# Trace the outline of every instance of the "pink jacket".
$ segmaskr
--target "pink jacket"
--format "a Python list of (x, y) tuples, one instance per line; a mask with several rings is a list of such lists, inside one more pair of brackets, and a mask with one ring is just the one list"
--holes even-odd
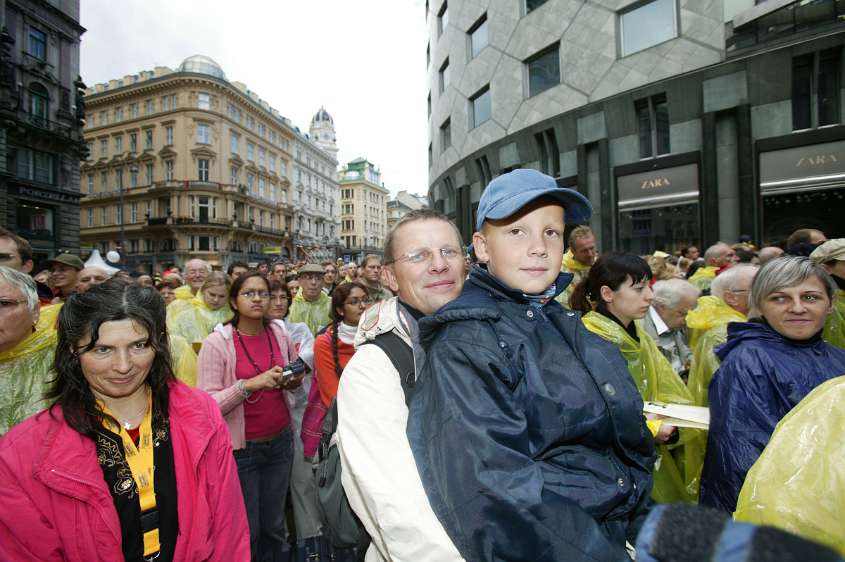
[[(111, 562), (122, 559), (120, 522), (97, 459), (94, 442), (66, 425), (60, 408), (56, 406), (27, 419), (0, 440), (0, 560), (19, 562)], [(179, 381), (170, 385), (170, 421), (178, 496), (179, 533), (174, 555), (175, 560), (190, 562), (211, 561), (248, 561), (250, 557), (249, 532), (241, 490), (227, 430), (216, 405), (206, 394), (188, 387)]]
[[(197, 387), (211, 394), (218, 404), (231, 433), (232, 448), (236, 450), (246, 447), (243, 405), (244, 398), (237, 386), (238, 381), (235, 374), (236, 358), (233, 336), (233, 328), (231, 324), (226, 324), (213, 332), (204, 340), (198, 357), (197, 374)], [(282, 355), (286, 364), (296, 358), (290, 338), (284, 327), (272, 322), (269, 327), (276, 338)]]

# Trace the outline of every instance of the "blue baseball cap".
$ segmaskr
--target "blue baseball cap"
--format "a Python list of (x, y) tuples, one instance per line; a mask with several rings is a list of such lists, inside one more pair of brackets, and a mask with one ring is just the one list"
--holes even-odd
[(588, 222), (592, 213), (592, 206), (587, 198), (575, 190), (558, 186), (554, 178), (532, 169), (517, 169), (491, 180), (480, 198), (477, 214), (476, 230), (480, 230), (486, 219), (504, 219), (515, 214), (530, 203), (545, 196), (556, 200), (565, 208), (565, 219), (567, 223), (584, 224)]

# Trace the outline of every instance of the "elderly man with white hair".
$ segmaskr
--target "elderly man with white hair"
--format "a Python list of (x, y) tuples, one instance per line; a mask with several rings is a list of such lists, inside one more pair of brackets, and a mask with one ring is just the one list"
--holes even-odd
[(213, 269), (210, 264), (204, 260), (196, 258), (190, 260), (185, 264), (184, 271), (184, 276), (186, 284), (176, 289), (174, 292), (175, 299), (167, 306), (167, 313), (168, 317), (173, 317), (191, 307), (191, 301), (198, 292)]
[(77, 281), (76, 292), (84, 292), (88, 290), (92, 287), (100, 284), (111, 278), (111, 274), (101, 267), (94, 265), (88, 265), (78, 272)]
[(656, 282), (653, 287), (654, 297), (648, 312), (642, 323), (643, 328), (654, 340), (661, 352), (670, 362), (674, 371), (685, 379), (689, 368), (692, 354), (689, 348), (685, 331), (687, 313), (695, 307), (700, 293), (699, 289), (687, 281), (680, 279), (669, 279)]

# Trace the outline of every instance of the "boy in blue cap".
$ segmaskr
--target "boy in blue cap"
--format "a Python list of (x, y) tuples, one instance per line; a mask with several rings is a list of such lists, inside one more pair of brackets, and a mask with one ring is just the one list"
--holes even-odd
[(519, 169), (492, 180), (481, 197), (473, 246), (480, 263), (473, 265), (461, 296), (420, 322), (420, 337), (428, 356), (419, 376), (410, 409), (408, 435), (429, 501), (462, 556), (469, 562), (510, 561), (629, 561), (625, 541), (632, 543), (648, 508), (654, 454), (653, 441), (644, 421), (640, 396), (617, 349), (585, 329), (577, 313), (566, 310), (554, 299), (571, 280), (571, 274), (560, 272), (565, 221), (585, 223), (591, 214), (590, 202), (576, 191), (558, 187), (554, 179), (534, 170)]

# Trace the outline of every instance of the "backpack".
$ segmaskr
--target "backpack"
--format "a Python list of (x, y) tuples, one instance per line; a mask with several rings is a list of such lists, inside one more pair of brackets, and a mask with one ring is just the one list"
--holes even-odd
[[(365, 528), (351, 508), (341, 482), (341, 464), (335, 436), (338, 418), (336, 397), (323, 422), (318, 452), (319, 458), (316, 471), (317, 502), (323, 526), (323, 533), (335, 548), (356, 548), (365, 549), (371, 540)], [(377, 346), (383, 350), (399, 373), (406, 404), (409, 404), (415, 380), (413, 349), (403, 341), (401, 337), (391, 331), (379, 335), (373, 340), (366, 342)]]

